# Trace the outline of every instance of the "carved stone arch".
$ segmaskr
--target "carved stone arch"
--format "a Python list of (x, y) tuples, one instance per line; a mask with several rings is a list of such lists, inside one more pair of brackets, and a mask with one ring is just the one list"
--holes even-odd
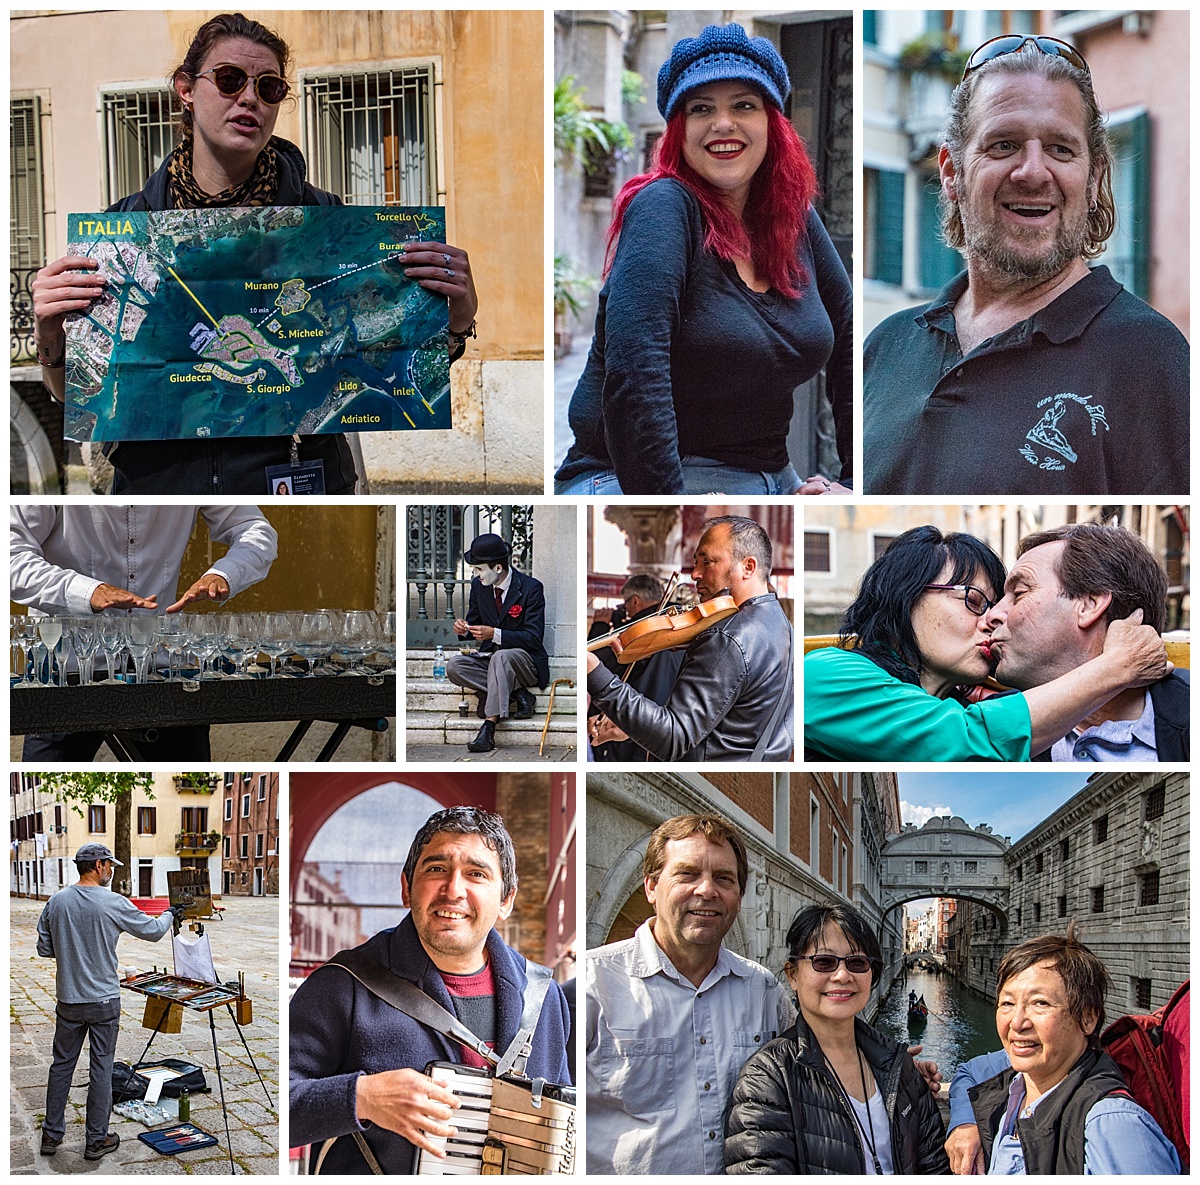
[(613, 862), (600, 884), (597, 897), (589, 908), (586, 923), (586, 942), (589, 949), (604, 944), (620, 910), (643, 880), (642, 873), (643, 863), (651, 832), (647, 832), (623, 851)]

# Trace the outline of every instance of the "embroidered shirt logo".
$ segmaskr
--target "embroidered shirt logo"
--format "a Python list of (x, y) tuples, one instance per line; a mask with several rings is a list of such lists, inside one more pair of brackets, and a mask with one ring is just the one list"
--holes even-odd
[(1079, 456), (1072, 446), (1061, 423), (1066, 418), (1068, 426), (1074, 429), (1079, 418), (1077, 413), (1073, 414), (1072, 403), (1081, 406), (1088, 414), (1091, 436), (1096, 436), (1101, 425), (1106, 432), (1110, 428), (1102, 405), (1089, 403), (1085, 397), (1070, 393), (1059, 393), (1040, 400), (1036, 407), (1046, 409), (1038, 422), (1025, 436), (1030, 443), (1020, 449), (1020, 454), (1031, 464), (1046, 471), (1064, 471), (1067, 463), (1075, 464)]

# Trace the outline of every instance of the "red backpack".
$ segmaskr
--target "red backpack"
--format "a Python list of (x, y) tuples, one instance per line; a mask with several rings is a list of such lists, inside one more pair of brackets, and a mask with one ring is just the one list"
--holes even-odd
[(1183, 1173), (1189, 1173), (1189, 1151), (1190, 1119), (1189, 1106), (1190, 1060), (1189, 979), (1179, 987), (1165, 1006), (1148, 1015), (1128, 1015), (1119, 1018), (1104, 1031), (1100, 1039), (1101, 1046), (1117, 1063), (1135, 1101), (1152, 1115), (1178, 1152)]

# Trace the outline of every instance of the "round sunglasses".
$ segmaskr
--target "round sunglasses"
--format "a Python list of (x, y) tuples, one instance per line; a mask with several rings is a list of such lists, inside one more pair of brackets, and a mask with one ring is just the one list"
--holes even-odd
[(840, 963), (845, 963), (847, 971), (853, 974), (864, 974), (872, 971), (872, 962), (869, 957), (861, 954), (853, 954), (849, 956), (838, 956), (830, 954), (820, 954), (811, 956), (793, 956), (797, 961), (802, 960), (810, 961), (813, 971), (824, 974), (830, 974), (836, 971)]
[(983, 65), (999, 57), (1020, 52), (1027, 43), (1047, 56), (1061, 57), (1071, 65), (1090, 75), (1090, 70), (1083, 56), (1073, 47), (1058, 38), (1018, 34), (997, 36), (984, 43), (972, 52), (964, 69), (962, 81)]
[(241, 94), (248, 82), (253, 82), (256, 94), (263, 103), (273, 106), (279, 104), (288, 95), (290, 88), (288, 81), (280, 75), (267, 73), (254, 77), (241, 68), (233, 65), (220, 65), (197, 74), (197, 78), (210, 74), (220, 93), (228, 97), (234, 97)]

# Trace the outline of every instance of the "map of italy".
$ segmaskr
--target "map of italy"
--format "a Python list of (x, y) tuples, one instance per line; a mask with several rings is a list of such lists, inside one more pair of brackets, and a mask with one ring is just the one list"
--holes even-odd
[(450, 429), (447, 300), (404, 276), (403, 243), (445, 240), (444, 210), (439, 207), (262, 207), (68, 215), (68, 254), (95, 258), (107, 283), (105, 295), (84, 312), (67, 318), (65, 435), (75, 441), (219, 438), (361, 431)]

